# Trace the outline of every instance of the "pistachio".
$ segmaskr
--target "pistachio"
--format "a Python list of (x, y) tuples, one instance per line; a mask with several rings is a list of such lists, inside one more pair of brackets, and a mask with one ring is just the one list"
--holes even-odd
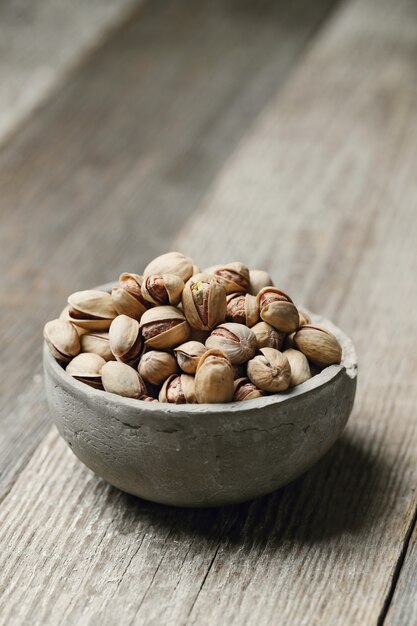
[(141, 289), (144, 299), (153, 304), (158, 305), (166, 305), (170, 304), (175, 306), (180, 302), (184, 285), (183, 280), (178, 276), (174, 274), (164, 274), (162, 275), (150, 275), (144, 278)]
[(285, 333), (277, 330), (272, 326), (266, 322), (262, 321), (254, 325), (251, 329), (256, 336), (257, 344), (258, 349), (264, 347), (270, 347), (275, 349), (280, 350), (283, 344), (285, 337)]
[(244, 401), (263, 396), (264, 392), (256, 387), (248, 378), (244, 377), (234, 380), (234, 390), (233, 401)]
[(241, 324), (233, 323), (225, 323), (218, 326), (210, 335), (206, 342), (207, 349), (219, 349), (227, 356), (233, 365), (243, 363), (254, 356), (257, 348), (257, 343), (256, 338), (252, 330)]
[(224, 288), (214, 277), (201, 273), (190, 278), (185, 285), (182, 296), (182, 304), (185, 315), (191, 327), (197, 330), (211, 330), (225, 319), (226, 311), (226, 293)]
[(286, 333), (290, 333), (298, 328), (299, 320), (298, 310), (288, 295), (274, 287), (265, 287), (257, 294), (257, 302), (260, 309), (260, 315), (262, 320), (270, 324), (276, 329)]
[(108, 332), (91, 331), (83, 334), (80, 338), (81, 348), (81, 352), (86, 352), (98, 354), (106, 361), (114, 360), (114, 356), (110, 348), (109, 336)]
[(289, 362), (286, 356), (277, 350), (272, 348), (260, 348), (261, 354), (256, 356), (248, 362), (247, 369), (248, 376), (252, 383), (262, 390), (270, 392), (276, 392), (286, 390), (289, 386), (291, 378), (291, 370)]
[(80, 339), (74, 326), (68, 321), (61, 319), (56, 319), (46, 323), (44, 327), (43, 336), (54, 358), (65, 363), (69, 362), (70, 360), (80, 352)]
[(167, 378), (164, 383), (159, 394), (159, 401), (177, 404), (196, 403), (195, 388), (195, 384), (194, 377), (186, 374), (179, 375), (172, 375)]
[(310, 316), (303, 310), (304, 309), (298, 308), (299, 320), (299, 327), (303, 326), (304, 325), (311, 324), (311, 320)]
[(117, 361), (109, 361), (103, 366), (101, 371), (102, 377), (102, 383), (105, 391), (126, 397), (139, 399), (147, 393), (145, 384), (141, 377), (135, 369), (125, 363)]
[(246, 325), (246, 326), (251, 327), (259, 321), (259, 308), (257, 302), (256, 297), (248, 293), (244, 294), (240, 293), (234, 293), (228, 295), (226, 299), (226, 320), (230, 322), (234, 322)]
[(202, 355), (206, 352), (206, 348), (204, 344), (196, 341), (188, 341), (175, 348), (174, 350), (178, 364), (182, 371), (188, 374), (195, 374), (198, 363)]
[(167, 305), (165, 306), (156, 307), (145, 312), (142, 317), (140, 323), (140, 327), (145, 345), (147, 347), (159, 349), (166, 349), (174, 347), (182, 343), (187, 340), (190, 330), (189, 324), (181, 311), (177, 308), (172, 306)]
[(144, 270), (144, 278), (153, 275), (174, 274), (179, 277), (185, 282), (192, 276), (194, 269), (194, 263), (192, 259), (178, 252), (170, 252), (159, 256), (149, 263)]
[(250, 270), (249, 273), (250, 282), (250, 286), (249, 293), (255, 296), (259, 293), (260, 290), (268, 286), (273, 286), (273, 282), (269, 274), (262, 270)]
[(209, 349), (201, 358), (198, 365), (195, 380), (195, 394), (198, 403), (213, 403), (228, 402), (232, 400), (234, 391), (233, 378), (233, 368), (229, 360), (225, 354), (219, 350), (215, 349)]
[(322, 326), (303, 325), (296, 333), (294, 337), (294, 342), (296, 346), (313, 364), (324, 367), (333, 364), (338, 364), (341, 362), (342, 352), (341, 347), (336, 337), (329, 331)]
[(106, 292), (95, 290), (87, 290), (74, 293), (69, 296), (68, 301), (70, 308), (68, 311), (70, 321), (74, 324), (88, 330), (107, 330), (117, 313), (114, 308), (112, 298), (110, 294)]
[(150, 350), (141, 357), (138, 367), (138, 371), (139, 373), (145, 381), (154, 385), (162, 385), (167, 377), (176, 373), (178, 369), (177, 362), (175, 358), (171, 353), (154, 350)]
[(250, 287), (249, 269), (243, 264), (239, 262), (233, 262), (224, 265), (214, 266), (205, 271), (208, 273), (214, 275), (219, 282), (224, 286), (227, 294), (238, 292), (246, 293)]
[(298, 350), (294, 349), (286, 349), (283, 353), (287, 358), (289, 362), (291, 369), (291, 375), (290, 386), (292, 387), (300, 384), (311, 378), (311, 373), (309, 363), (307, 357), (303, 353)]
[(110, 349), (118, 361), (130, 364), (134, 364), (140, 356), (142, 348), (142, 338), (140, 333), (139, 322), (123, 314), (116, 317), (113, 321), (110, 327), (109, 332)]
[(101, 356), (91, 353), (81, 353), (74, 357), (67, 366), (66, 371), (67, 373), (78, 380), (98, 389), (102, 389), (102, 384), (101, 371), (106, 362)]
[(122, 273), (119, 278), (119, 282), (118, 287), (113, 288), (112, 293), (112, 298), (114, 307), (118, 314), (124, 314), (139, 321), (142, 315), (147, 309), (151, 308), (152, 304), (143, 298), (141, 286), (143, 281), (143, 277), (139, 275), (130, 273)]

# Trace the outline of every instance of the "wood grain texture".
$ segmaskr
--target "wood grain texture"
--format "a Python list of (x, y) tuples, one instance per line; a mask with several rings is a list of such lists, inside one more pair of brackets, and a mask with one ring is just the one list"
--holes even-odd
[(124, 19), (137, 4), (137, 0), (120, 0), (109, 2), (94, 0), (87, 2), (76, 0), (69, 3), (64, 0), (4, 0), (0, 5), (0, 142), (8, 135), (62, 82), (69, 70), (113, 28)]
[[(410, 580), (414, 549), (414, 537), (403, 559), (416, 511), (417, 450), (415, 320), (417, 301), (413, 277), (416, 271), (417, 132), (415, 75), (416, 13), (412, 0), (361, 0), (342, 6), (310, 49), (284, 89), (274, 98), (231, 155), (219, 170), (213, 169), (190, 205), (199, 206), (172, 244), (194, 254), (202, 264), (235, 257), (270, 270), (278, 283), (298, 301), (329, 316), (354, 338), (361, 362), (357, 404), (346, 433), (326, 457), (302, 478), (272, 495), (247, 504), (208, 511), (173, 509), (140, 501), (113, 490), (80, 465), (53, 430), (37, 450), (0, 507), (0, 555), (1, 587), (0, 614), (5, 623), (22, 623), (29, 617), (42, 624), (116, 624), (151, 624), (370, 625), (396, 619), (398, 624), (412, 624), (413, 613)], [(87, 198), (99, 199), (89, 186), (77, 197), (71, 218), (54, 217), (57, 235), (82, 216), (87, 231), (95, 222), (84, 214)], [(112, 168), (107, 168), (108, 186), (102, 187), (101, 216), (108, 218), (117, 198), (122, 216), (127, 214), (120, 189), (112, 190)], [(124, 246), (108, 253), (109, 268), (130, 259), (132, 242), (142, 243), (138, 229), (119, 237)], [(56, 251), (52, 258), (59, 272), (83, 259), (82, 247), (63, 260)], [(109, 277), (94, 267), (80, 269), (76, 279), (98, 282)], [(116, 236), (107, 230), (85, 238), (97, 253), (97, 241), (116, 242)], [(77, 171), (76, 151), (71, 162), (67, 152), (58, 178), (65, 188), (65, 168), (72, 162)], [(171, 183), (181, 180), (180, 170), (171, 156)], [(122, 190), (132, 190), (133, 183), (120, 168)], [(63, 295), (66, 284), (49, 295), (49, 307)], [(42, 274), (43, 294), (49, 293), (51, 275)], [(68, 253), (71, 234), (59, 240)], [(391, 586), (399, 575), (398, 595)], [(65, 201), (61, 189), (55, 198)], [(24, 214), (25, 201), (17, 208)]]
[(1, 275), (2, 353), (8, 372), (19, 372), (18, 381), (6, 376), (0, 378), (2, 400), (0, 454), (0, 496), (7, 491), (14, 477), (46, 432), (48, 420), (39, 373), (42, 326), (47, 319), (59, 312), (70, 292), (114, 279), (123, 270), (139, 271), (152, 256), (166, 250), (187, 217), (191, 215), (234, 146), (282, 81), (333, 0), (323, 0), (306, 9), (302, 0), (290, 4), (268, 0), (258, 5), (222, 0), (193, 3), (183, 0), (173, 3), (154, 0), (93, 55), (89, 61), (0, 153), (0, 263), (9, 269)]

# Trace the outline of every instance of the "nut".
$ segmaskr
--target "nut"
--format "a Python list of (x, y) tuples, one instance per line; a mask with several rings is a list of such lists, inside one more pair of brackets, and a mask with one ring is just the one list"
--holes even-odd
[(178, 364), (182, 371), (188, 374), (195, 374), (198, 363), (201, 357), (207, 350), (204, 344), (196, 341), (188, 341), (175, 348), (174, 350)]
[(142, 349), (142, 338), (140, 332), (138, 321), (125, 315), (118, 315), (113, 321), (110, 327), (109, 332), (110, 349), (118, 361), (130, 364), (134, 364), (140, 356)]
[(144, 278), (153, 275), (174, 274), (179, 277), (185, 282), (192, 276), (194, 269), (194, 263), (192, 259), (178, 252), (171, 252), (158, 256), (147, 265), (144, 271)]
[(91, 331), (83, 334), (80, 338), (81, 348), (81, 352), (86, 352), (98, 354), (106, 361), (114, 360), (114, 356), (110, 348), (109, 336), (108, 332)]
[(273, 282), (269, 274), (262, 270), (250, 270), (249, 273), (250, 282), (250, 286), (249, 293), (255, 296), (259, 293), (259, 291), (265, 287), (269, 286), (273, 286)]
[(234, 391), (233, 378), (233, 368), (227, 356), (219, 350), (215, 349), (209, 349), (201, 358), (198, 365), (195, 380), (195, 393), (198, 403), (211, 403), (228, 402), (232, 400)]
[(142, 291), (143, 298), (149, 302), (156, 305), (176, 305), (180, 302), (184, 285), (183, 280), (178, 276), (174, 274), (165, 274), (161, 275), (150, 275), (144, 278), (141, 289)]
[(292, 387), (300, 384), (311, 378), (311, 373), (309, 363), (307, 357), (302, 353), (298, 350), (294, 349), (286, 349), (283, 353), (287, 358), (290, 364), (291, 370), (291, 374), (290, 387)]
[(285, 337), (285, 333), (277, 330), (272, 326), (266, 322), (262, 321), (254, 325), (251, 329), (256, 337), (258, 350), (259, 348), (266, 347), (276, 348), (274, 349), (280, 350), (284, 342)]
[(118, 361), (109, 361), (103, 366), (101, 371), (102, 377), (102, 383), (105, 391), (126, 397), (139, 399), (147, 393), (145, 384), (141, 377), (135, 369), (125, 363)]
[(145, 381), (154, 385), (162, 385), (166, 378), (176, 373), (178, 369), (177, 362), (174, 356), (171, 353), (154, 350), (147, 352), (141, 357), (138, 367), (138, 371), (139, 373)]
[(235, 379), (234, 384), (234, 392), (233, 401), (244, 401), (260, 397), (265, 395), (263, 391), (259, 389), (246, 377)]
[(286, 356), (277, 350), (272, 348), (261, 348), (261, 354), (256, 356), (248, 362), (247, 369), (248, 376), (252, 383), (262, 390), (270, 392), (276, 392), (286, 390), (289, 386), (291, 378), (291, 370), (289, 362)]
[(167, 378), (163, 385), (159, 394), (159, 401), (177, 404), (196, 403), (195, 389), (194, 388), (195, 384), (194, 377), (186, 374), (182, 374), (180, 375), (172, 375)]
[(336, 337), (329, 331), (321, 326), (303, 325), (296, 333), (294, 337), (294, 342), (297, 348), (314, 364), (323, 367), (333, 364), (337, 364), (341, 363), (342, 353), (341, 347)]
[(311, 320), (310, 316), (303, 310), (304, 309), (298, 308), (299, 320), (299, 327), (303, 326), (304, 325), (311, 324)]
[(140, 323), (140, 327), (143, 339), (146, 347), (158, 349), (166, 349), (174, 347), (182, 343), (188, 339), (190, 328), (188, 323), (183, 314), (178, 308), (167, 305), (153, 308), (145, 312), (142, 317)]
[(234, 322), (246, 325), (246, 326), (251, 327), (259, 321), (259, 308), (257, 302), (256, 297), (250, 294), (234, 293), (228, 295), (226, 299), (226, 320), (230, 322)]
[(70, 307), (68, 311), (68, 315), (71, 322), (76, 325), (88, 330), (107, 330), (110, 326), (112, 320), (116, 317), (117, 313), (114, 307), (111, 295), (106, 292), (95, 290), (86, 290), (73, 293), (69, 296), (68, 301)]
[(224, 321), (226, 313), (226, 293), (224, 288), (214, 277), (201, 273), (190, 278), (185, 285), (182, 297), (182, 304), (185, 315), (191, 327), (197, 330), (211, 330), (220, 323)]
[(257, 342), (254, 333), (244, 325), (235, 323), (225, 323), (218, 326), (210, 335), (206, 342), (207, 349), (217, 349), (223, 352), (228, 358), (233, 365), (243, 363), (253, 357), (257, 348)]
[(257, 302), (260, 309), (260, 315), (263, 321), (268, 323), (278, 330), (286, 333), (290, 333), (298, 328), (299, 322), (299, 315), (296, 307), (288, 295), (274, 287), (265, 287), (257, 294)]
[(214, 266), (207, 269), (206, 272), (215, 276), (218, 281), (224, 286), (227, 294), (239, 292), (245, 293), (249, 291), (250, 285), (249, 270), (245, 265), (239, 262), (234, 262), (223, 265)]
[(119, 286), (112, 289), (112, 298), (114, 307), (118, 314), (124, 314), (140, 321), (142, 314), (153, 305), (143, 297), (141, 287), (143, 281), (143, 277), (137, 274), (127, 273), (122, 273), (119, 278)]
[(101, 371), (106, 362), (101, 356), (91, 353), (81, 353), (73, 358), (66, 368), (67, 373), (78, 380), (98, 389), (102, 389), (102, 384)]
[(61, 319), (57, 319), (49, 321), (45, 324), (43, 334), (45, 340), (54, 358), (62, 362), (67, 363), (80, 352), (80, 339), (74, 326), (68, 321)]

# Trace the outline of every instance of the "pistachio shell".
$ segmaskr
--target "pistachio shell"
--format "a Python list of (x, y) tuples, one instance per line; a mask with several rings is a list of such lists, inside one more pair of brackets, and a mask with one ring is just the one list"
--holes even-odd
[(194, 377), (186, 374), (179, 375), (172, 375), (167, 378), (163, 385), (159, 394), (159, 401), (177, 404), (196, 403), (196, 399), (194, 389)]
[(118, 314), (124, 314), (139, 321), (142, 315), (152, 304), (144, 299), (142, 295), (141, 286), (143, 281), (143, 277), (137, 274), (129, 273), (122, 273), (119, 278), (119, 285), (112, 290), (112, 298), (114, 307)]
[(145, 346), (157, 349), (166, 349), (174, 347), (182, 343), (188, 339), (190, 328), (183, 314), (178, 308), (171, 306), (160, 306), (149, 310), (144, 313), (140, 322), (140, 327), (145, 344)]
[(234, 293), (228, 295), (226, 301), (226, 320), (232, 322), (244, 324), (251, 327), (259, 321), (259, 307), (257, 303), (256, 297), (250, 294)]
[(198, 403), (214, 403), (229, 402), (232, 400), (234, 391), (233, 378), (233, 368), (228, 358), (219, 350), (213, 349), (206, 352), (201, 358), (199, 362), (195, 378), (195, 393)]
[(138, 321), (125, 315), (118, 315), (112, 322), (109, 331), (110, 348), (117, 360), (127, 363), (132, 364), (139, 358), (142, 348), (142, 339), (140, 334), (139, 323)]
[(179, 367), (187, 374), (195, 374), (198, 363), (202, 355), (206, 352), (206, 348), (204, 344), (196, 341), (189, 341), (182, 344), (176, 348), (174, 350)]
[(171, 353), (152, 350), (142, 355), (138, 367), (138, 371), (144, 380), (154, 385), (161, 385), (166, 379), (168, 377), (176, 373), (178, 369), (177, 362), (175, 358)]
[(270, 347), (275, 349), (280, 350), (283, 344), (285, 337), (285, 333), (277, 330), (272, 326), (266, 322), (262, 321), (251, 327), (251, 329), (256, 336), (257, 344), (258, 349), (264, 347)]
[(310, 316), (303, 310), (304, 309), (298, 308), (299, 320), (299, 327), (303, 326), (304, 325), (311, 324), (311, 320)]
[(45, 324), (43, 334), (45, 340), (53, 356), (58, 360), (64, 362), (68, 362), (80, 352), (80, 339), (76, 330), (70, 322), (62, 319), (56, 319), (50, 321)]
[(226, 311), (226, 293), (224, 287), (214, 278), (207, 274), (200, 273), (190, 278), (185, 285), (182, 296), (182, 304), (185, 315), (191, 327), (197, 330), (211, 330), (225, 319)]
[(248, 376), (252, 383), (262, 390), (270, 392), (276, 392), (285, 390), (289, 387), (291, 376), (291, 370), (289, 362), (286, 356), (282, 353), (272, 348), (261, 348), (261, 354), (256, 356), (248, 362), (247, 367)]
[(327, 366), (333, 364), (337, 364), (341, 363), (342, 353), (341, 347), (336, 337), (329, 331), (321, 326), (303, 325), (296, 333), (294, 337), (294, 342), (297, 348), (314, 364), (320, 366)]
[(250, 288), (249, 293), (255, 296), (259, 293), (259, 291), (265, 287), (269, 286), (273, 286), (273, 282), (269, 274), (262, 270), (250, 270), (249, 272), (250, 284)]
[(288, 295), (274, 287), (265, 287), (257, 294), (257, 302), (260, 309), (260, 315), (263, 321), (268, 323), (278, 330), (289, 334), (298, 328), (299, 320), (298, 310)]
[(257, 343), (256, 338), (252, 330), (241, 324), (233, 323), (225, 323), (218, 326), (210, 335), (206, 342), (207, 349), (217, 349), (222, 351), (229, 359), (233, 365), (243, 363), (253, 357), (257, 348)]
[(102, 367), (107, 363), (103, 358), (96, 354), (88, 353), (80, 353), (67, 365), (66, 372), (78, 380), (96, 388), (102, 388), (101, 371)]
[(81, 348), (81, 352), (86, 352), (98, 354), (100, 356), (106, 361), (114, 360), (114, 356), (110, 348), (109, 336), (108, 332), (93, 332), (85, 332), (80, 338)]
[(298, 350), (294, 349), (286, 349), (283, 353), (287, 358), (289, 362), (291, 369), (291, 375), (290, 386), (292, 387), (300, 384), (311, 378), (311, 373), (309, 363), (307, 357), (303, 353)]
[(259, 389), (246, 377), (235, 379), (234, 384), (234, 392), (233, 401), (244, 401), (260, 397), (264, 395), (263, 391)]
[(122, 362), (116, 361), (110, 361), (103, 366), (101, 371), (102, 377), (102, 383), (105, 391), (116, 394), (121, 396), (139, 399), (147, 393), (145, 384), (136, 370), (130, 366)]
[(95, 290), (86, 290), (71, 294), (68, 299), (70, 307), (68, 314), (72, 323), (82, 328), (94, 330), (107, 330), (117, 313), (113, 305), (113, 301), (111, 295), (106, 292)]
[(144, 278), (151, 275), (174, 274), (178, 276), (185, 282), (193, 275), (194, 264), (192, 259), (178, 252), (170, 252), (165, 254), (158, 256), (147, 265), (144, 271)]
[(245, 265), (239, 262), (233, 262), (223, 265), (215, 266), (214, 268), (210, 268), (213, 272), (213, 274), (224, 287), (228, 295), (235, 292), (241, 292), (245, 293), (249, 290), (250, 286), (249, 270)]
[(151, 303), (157, 305), (166, 305), (170, 304), (175, 306), (180, 302), (184, 286), (183, 280), (178, 276), (174, 274), (165, 274), (161, 275), (150, 275), (144, 278), (142, 285), (142, 294), (145, 299)]

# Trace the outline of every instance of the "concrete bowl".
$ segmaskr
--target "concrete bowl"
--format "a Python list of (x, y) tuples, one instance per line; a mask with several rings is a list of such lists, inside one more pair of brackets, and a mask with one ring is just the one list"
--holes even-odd
[(191, 507), (209, 507), (241, 502), (269, 493), (286, 484), (307, 470), (326, 453), (343, 431), (352, 408), (356, 389), (357, 359), (352, 341), (330, 321), (311, 313), (312, 322), (324, 325), (338, 337), (343, 349), (342, 364), (328, 367), (311, 379), (287, 392), (238, 403), (211, 405), (172, 405), (139, 401), (96, 390), (72, 378), (54, 359), (45, 344), (43, 357), (47, 398), (52, 416), (59, 432), (75, 454), (86, 466), (117, 488), (145, 499), (164, 504)]

